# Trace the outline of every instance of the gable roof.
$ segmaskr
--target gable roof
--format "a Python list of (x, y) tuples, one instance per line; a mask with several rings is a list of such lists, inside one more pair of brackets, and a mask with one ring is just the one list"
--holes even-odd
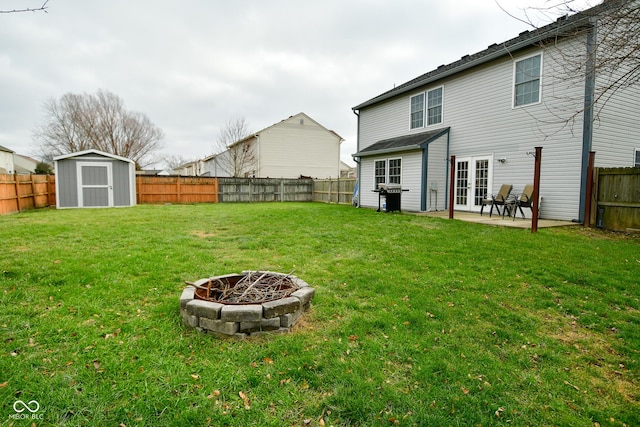
[(298, 117), (302, 117), (311, 121), (326, 131), (335, 135), (340, 141), (341, 144), (344, 140), (341, 136), (334, 131), (328, 129), (316, 121), (306, 114), (302, 112), (291, 116), (265, 128), (257, 132), (253, 132), (248, 136), (231, 144), (228, 148), (240, 143), (247, 141), (253, 138), (257, 137), (262, 133), (290, 119)]
[(0, 151), (2, 151), (10, 153), (14, 153), (14, 151), (10, 149), (0, 145)]
[(605, 7), (615, 7), (616, 0), (605, 0), (602, 4), (570, 16), (562, 16), (552, 23), (537, 29), (522, 32), (516, 37), (498, 44), (494, 43), (483, 50), (471, 55), (465, 55), (458, 60), (447, 65), (442, 65), (437, 68), (381, 94), (352, 108), (355, 111), (375, 104), (415, 89), (499, 58), (510, 55), (519, 50), (529, 47), (536, 46), (547, 40), (570, 36), (578, 30), (589, 27), (591, 18), (602, 12)]
[(94, 154), (114, 159), (131, 163), (134, 163), (134, 161), (130, 159), (109, 153), (108, 153), (93, 149), (88, 149), (80, 152), (70, 153), (54, 157), (53, 160), (56, 161), (65, 159), (70, 158), (82, 156), (89, 154)]
[(391, 138), (379, 141), (364, 149), (359, 152), (352, 155), (354, 157), (363, 157), (416, 149), (420, 149), (431, 142), (448, 133), (451, 128), (448, 127), (439, 129), (403, 136)]

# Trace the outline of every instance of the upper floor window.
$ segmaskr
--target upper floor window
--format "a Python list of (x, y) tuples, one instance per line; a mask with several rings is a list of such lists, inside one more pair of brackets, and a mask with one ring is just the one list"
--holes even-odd
[(427, 92), (428, 103), (427, 112), (427, 125), (437, 124), (442, 123), (442, 113), (443, 93), (443, 89), (441, 86), (440, 88), (434, 89)]
[(418, 94), (411, 97), (411, 129), (421, 128), (425, 126), (425, 121), (427, 126), (442, 123), (443, 99), (443, 86), (435, 89), (430, 90), (425, 93)]
[(541, 53), (540, 54), (515, 62), (514, 79), (514, 106), (520, 106), (540, 102), (541, 63)]
[(411, 129), (419, 128), (424, 126), (424, 93), (411, 97)]
[(634, 157), (634, 167), (640, 168), (640, 148), (636, 149), (635, 148)]

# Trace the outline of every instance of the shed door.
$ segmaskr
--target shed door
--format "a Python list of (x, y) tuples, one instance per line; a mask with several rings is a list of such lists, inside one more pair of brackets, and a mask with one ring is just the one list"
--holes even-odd
[(114, 205), (113, 198), (113, 186), (112, 167), (111, 163), (85, 162), (78, 162), (77, 166), (78, 178), (78, 207), (111, 207)]

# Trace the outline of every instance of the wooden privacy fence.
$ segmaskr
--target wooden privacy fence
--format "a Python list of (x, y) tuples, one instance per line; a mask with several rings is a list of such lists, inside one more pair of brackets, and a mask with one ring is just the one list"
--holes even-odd
[(593, 192), (596, 202), (592, 208), (592, 225), (602, 228), (617, 230), (640, 229), (640, 168), (595, 168), (593, 181), (594, 185)]
[(17, 212), (30, 209), (42, 208), (51, 205), (55, 205), (55, 177), (52, 175), (36, 175), (0, 174), (0, 215)]
[(219, 193), (219, 202), (262, 202), (279, 201), (283, 202), (288, 201), (313, 201), (313, 180), (309, 179), (241, 178), (232, 178), (218, 177)]
[(136, 182), (137, 204), (144, 204), (173, 203), (218, 203), (218, 179), (210, 177), (192, 177), (170, 176), (143, 176), (136, 176)]
[(317, 179), (313, 181), (313, 201), (316, 202), (335, 203), (340, 204), (352, 204), (353, 195), (357, 179), (325, 179), (321, 180)]

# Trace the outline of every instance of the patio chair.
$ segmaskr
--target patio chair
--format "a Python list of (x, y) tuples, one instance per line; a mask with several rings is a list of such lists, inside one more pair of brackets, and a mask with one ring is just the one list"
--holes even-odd
[(513, 187), (513, 185), (503, 184), (500, 189), (497, 195), (492, 194), (490, 198), (483, 198), (480, 214), (483, 215), (484, 206), (491, 205), (490, 213), (490, 217), (492, 216), (492, 212), (495, 206), (498, 215), (500, 215), (500, 210), (499, 206), (503, 206), (503, 214), (504, 212), (504, 207), (508, 200)]
[(523, 219), (525, 219), (525, 215), (522, 209), (524, 207), (528, 207), (533, 212), (533, 192), (534, 188), (533, 184), (527, 184), (524, 188), (522, 193), (517, 197), (515, 199), (512, 206), (505, 206), (505, 210), (509, 209), (509, 214), (511, 214), (511, 207), (513, 210), (513, 215), (514, 221), (517, 214), (517, 212), (519, 209)]

